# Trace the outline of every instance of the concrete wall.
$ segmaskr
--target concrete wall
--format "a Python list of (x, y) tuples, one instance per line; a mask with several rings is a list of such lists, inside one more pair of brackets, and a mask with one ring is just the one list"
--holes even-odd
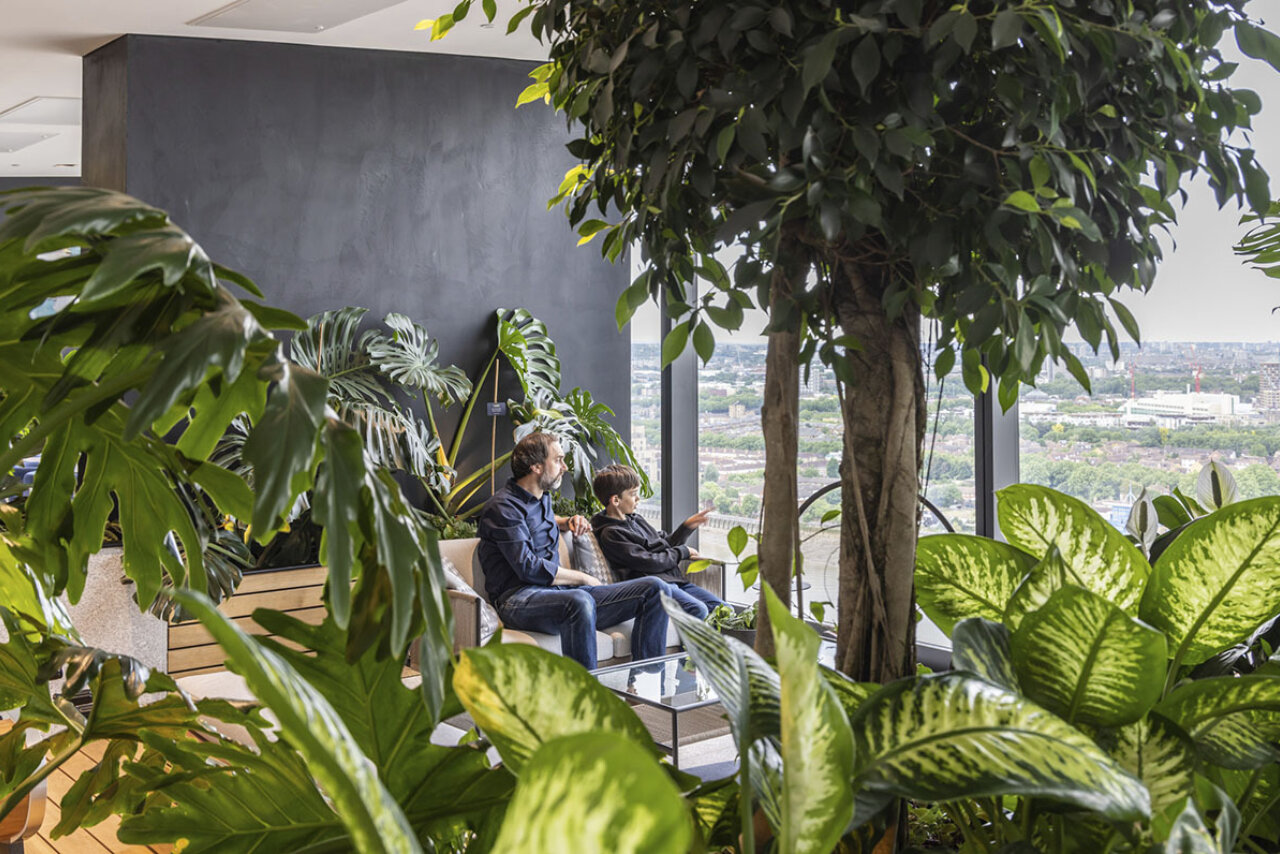
[[(274, 303), (303, 315), (349, 304), (367, 306), (375, 317), (398, 310), (421, 322), (441, 343), (441, 358), (476, 374), (491, 350), (493, 311), (523, 306), (548, 324), (563, 364), (565, 390), (580, 384), (615, 410), (620, 431), (629, 432), (629, 340), (615, 331), (613, 304), (628, 280), (627, 266), (603, 263), (594, 244), (582, 249), (560, 211), (547, 212), (546, 202), (573, 161), (563, 147), (568, 138), (563, 119), (540, 105), (513, 109), (532, 64), (518, 61), (231, 41), (128, 35), (85, 57), (85, 183), (117, 187), (165, 209), (219, 262), (250, 275)], [(488, 455), (488, 423), (483, 425), (483, 456)], [(518, 397), (518, 388), (507, 382), (501, 393)]]

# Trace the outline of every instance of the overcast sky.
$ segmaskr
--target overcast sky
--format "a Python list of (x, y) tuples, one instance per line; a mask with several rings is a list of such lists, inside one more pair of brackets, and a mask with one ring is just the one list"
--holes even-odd
[[(1272, 279), (1242, 264), (1231, 249), (1248, 228), (1238, 225), (1241, 213), (1233, 201), (1220, 211), (1204, 177), (1198, 178), (1189, 189), (1189, 198), (1169, 236), (1160, 239), (1165, 252), (1151, 293), (1144, 295), (1128, 290), (1120, 298), (1135, 314), (1145, 341), (1280, 341), (1280, 311), (1273, 315), (1272, 308), (1280, 305), (1280, 279)], [(1230, 33), (1223, 37), (1224, 54), (1241, 65), (1232, 78), (1233, 87), (1252, 89), (1261, 96), (1264, 111), (1254, 118), (1254, 129), (1250, 139), (1259, 163), (1271, 174), (1271, 197), (1280, 199), (1280, 74), (1264, 62), (1239, 56)], [(648, 303), (633, 320), (633, 334), (638, 341), (657, 341), (657, 311)], [(764, 321), (749, 319), (734, 340), (752, 341)]]

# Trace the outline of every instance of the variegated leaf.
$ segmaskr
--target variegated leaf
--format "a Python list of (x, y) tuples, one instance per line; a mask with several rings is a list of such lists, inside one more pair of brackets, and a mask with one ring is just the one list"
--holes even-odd
[(1072, 723), (1099, 726), (1118, 726), (1138, 720), (1156, 703), (1163, 688), (1168, 648), (1163, 634), (1132, 618), (1114, 604), (1081, 587), (1067, 586), (1055, 593), (1043, 607), (1026, 617), (1011, 638), (1014, 665), (1025, 694)]
[(1012, 692), (966, 674), (952, 673), (896, 681), (869, 699), (852, 721), (859, 763), (854, 787), (920, 800), (937, 801), (1016, 794), (1057, 800), (1121, 821), (1140, 820), (1149, 815), (1149, 796), (1144, 786), (1086, 736), (1050, 712)]
[(1280, 547), (1280, 498), (1272, 496), (1236, 503), (1194, 522), (1160, 555), (1142, 602), (1141, 615), (1147, 622), (1166, 631), (1175, 650), (1175, 659), (1182, 664), (1196, 664), (1249, 636), (1263, 621), (1280, 612)]
[(918, 541), (915, 579), (918, 604), (928, 617), (949, 636), (956, 622), (973, 616), (999, 621), (1014, 591), (1034, 564), (1035, 558), (1023, 551), (995, 540), (963, 534), (944, 534), (923, 537)]
[(1130, 613), (1135, 613), (1151, 567), (1135, 546), (1120, 532), (1082, 501), (1046, 487), (1019, 483), (997, 492), (1000, 531), (1011, 544), (1041, 559), (1054, 545), (1058, 548), (1075, 584), (1094, 592)]
[(1054, 593), (1069, 583), (1074, 583), (1071, 579), (1069, 570), (1062, 558), (1058, 548), (1054, 545), (1027, 575), (1011, 597), (1005, 612), (1003, 621), (1010, 631), (1016, 630), (1025, 616), (1037, 610), (1045, 604)]
[(1252, 675), (1241, 677), (1217, 677), (1192, 681), (1178, 686), (1155, 707), (1156, 711), (1173, 721), (1191, 737), (1197, 752), (1205, 761), (1231, 768), (1257, 768), (1279, 758), (1273, 744), (1280, 736), (1280, 678)]
[(605, 732), (584, 732), (552, 739), (541, 746), (524, 766), (493, 850), (526, 854), (561, 854), (566, 851), (584, 854), (686, 854), (693, 839), (693, 818), (678, 789), (651, 754), (635, 743)]
[(1013, 666), (1009, 631), (1003, 624), (979, 618), (969, 618), (957, 624), (953, 632), (952, 669), (967, 671), (999, 686), (1015, 692), (1019, 691), (1018, 679)]
[(802, 621), (792, 615), (766, 584), (765, 596), (772, 628), (781, 683), (781, 749), (783, 761), (782, 821), (778, 836), (779, 854), (825, 854), (835, 848), (854, 813), (854, 794), (849, 784), (853, 776), (854, 746), (849, 723), (836, 696), (820, 674), (817, 659), (820, 637)]
[(1200, 504), (1212, 512), (1235, 502), (1238, 497), (1238, 487), (1232, 472), (1217, 460), (1210, 460), (1201, 470), (1197, 479), (1196, 496)]
[(1199, 812), (1192, 798), (1187, 798), (1184, 807), (1172, 824), (1163, 851), (1167, 854), (1221, 854), (1224, 849), (1220, 846)]
[(1195, 758), (1192, 744), (1185, 732), (1160, 715), (1153, 714), (1114, 731), (1115, 742), (1108, 746), (1109, 752), (1123, 767), (1146, 785), (1151, 795), (1153, 813), (1157, 813), (1193, 794)]

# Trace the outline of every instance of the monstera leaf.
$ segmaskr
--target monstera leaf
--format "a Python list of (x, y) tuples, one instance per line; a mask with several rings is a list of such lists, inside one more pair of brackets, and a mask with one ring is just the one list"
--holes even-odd
[(498, 325), (498, 349), (507, 359), (515, 371), (526, 396), (541, 391), (559, 396), (561, 376), (561, 366), (556, 354), (555, 346), (544, 323), (524, 309), (497, 309), (496, 314)]
[(1274, 570), (1280, 558), (1280, 497), (1266, 497), (1232, 504), (1192, 523), (1160, 556), (1142, 602), (1141, 617), (1168, 634), (1178, 663), (1195, 664), (1248, 637), (1262, 622), (1280, 612), (1280, 574)]
[(1029, 697), (1070, 722), (1095, 726), (1118, 726), (1139, 720), (1158, 700), (1164, 683), (1167, 648), (1165, 635), (1136, 620), (1110, 602), (1080, 587), (1068, 586), (1054, 593), (1043, 607), (1027, 616), (1010, 638), (1018, 680)]
[(472, 386), (462, 369), (454, 365), (442, 366), (438, 364), (439, 342), (431, 338), (424, 327), (402, 314), (390, 313), (383, 320), (393, 333), (389, 336), (376, 332), (365, 341), (364, 347), (372, 364), (397, 383), (418, 390), (423, 396), (433, 398), (445, 407), (466, 399), (471, 394)]
[(556, 737), (539, 746), (523, 767), (515, 792), (493, 850), (537, 854), (560, 854), (570, 849), (577, 854), (686, 854), (693, 839), (693, 819), (680, 793), (650, 752), (633, 741), (603, 732), (583, 732)]
[(1191, 737), (1198, 755), (1204, 760), (1230, 768), (1257, 768), (1277, 760), (1280, 756), (1274, 745), (1280, 738), (1280, 678), (1253, 675), (1240, 677), (1216, 677), (1186, 682), (1175, 687), (1154, 709), (1175, 723)]
[(997, 493), (1000, 531), (1011, 544), (1041, 559), (1054, 547), (1058, 549), (1069, 572), (1071, 582), (1093, 592), (1114, 603), (1128, 613), (1135, 614), (1151, 567), (1135, 546), (1118, 530), (1080, 500), (1042, 486), (1019, 484), (1001, 490)]
[(991, 683), (960, 673), (898, 680), (869, 699), (851, 721), (858, 749), (854, 786), (894, 796), (933, 801), (1012, 795), (1046, 797), (1122, 821), (1140, 821), (1150, 815), (1149, 796), (1144, 786), (1104, 753), (1091, 739), (1045, 709)]
[(499, 644), (462, 651), (452, 683), (459, 699), (514, 773), (521, 775), (526, 762), (544, 743), (560, 736), (588, 732), (606, 732), (631, 741), (649, 751), (657, 751), (646, 728), (625, 703), (575, 662), (526, 644)]
[(1035, 562), (1034, 556), (1017, 548), (994, 540), (962, 534), (942, 534), (923, 537), (918, 541), (915, 578), (918, 603), (930, 619), (949, 636), (955, 623), (966, 618), (977, 617), (998, 621), (1003, 617), (1009, 600)]

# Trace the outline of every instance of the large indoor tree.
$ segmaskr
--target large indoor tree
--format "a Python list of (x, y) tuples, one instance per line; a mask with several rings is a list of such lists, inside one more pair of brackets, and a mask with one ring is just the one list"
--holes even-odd
[[(1118, 295), (1152, 287), (1161, 253), (1155, 235), (1173, 221), (1191, 175), (1205, 171), (1221, 206), (1234, 198), (1265, 211), (1269, 183), (1244, 133), (1261, 104), (1256, 93), (1228, 87), (1235, 64), (1223, 60), (1218, 45), (1229, 30), (1245, 54), (1280, 65), (1280, 40), (1245, 15), (1246, 0), (1040, 0), (960, 3), (906, 0), (687, 3), (528, 0), (509, 28), (528, 24), (551, 52), (522, 101), (544, 97), (567, 116), (580, 166), (567, 177), (558, 198), (583, 237), (598, 235), (609, 258), (638, 244), (643, 270), (618, 301), (620, 326), (646, 298), (662, 296), (675, 325), (662, 347), (665, 365), (691, 343), (702, 360), (712, 356), (716, 329), (735, 330), (752, 304), (770, 312), (768, 371), (762, 417), (767, 453), (761, 570), (776, 591), (787, 591), (795, 545), (795, 453), (799, 369), (817, 357), (836, 372), (844, 420), (838, 666), (857, 678), (884, 680), (913, 671), (915, 610), (912, 586), (925, 407), (921, 326), (935, 324), (934, 371), (944, 377), (959, 359), (969, 390), (995, 393), (1006, 409), (1047, 360), (1060, 361), (1087, 389), (1089, 380), (1062, 338), (1073, 325), (1095, 351), (1105, 343), (1118, 358), (1118, 326), (1137, 340), (1139, 329)], [(433, 24), (433, 37), (444, 35), (471, 7), (465, 0)], [(741, 254), (729, 270), (713, 256), (729, 247)]]

